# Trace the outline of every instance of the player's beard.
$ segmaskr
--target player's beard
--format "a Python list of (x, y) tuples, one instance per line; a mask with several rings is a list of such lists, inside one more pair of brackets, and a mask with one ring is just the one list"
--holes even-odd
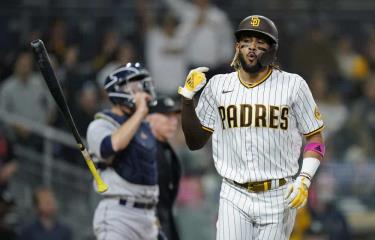
[(245, 72), (250, 73), (248, 74), (253, 74), (258, 72), (263, 68), (259, 62), (258, 59), (258, 54), (257, 56), (256, 63), (254, 65), (248, 64), (246, 62), (244, 54), (243, 55), (240, 51), (239, 55), (238, 55), (241, 66)]

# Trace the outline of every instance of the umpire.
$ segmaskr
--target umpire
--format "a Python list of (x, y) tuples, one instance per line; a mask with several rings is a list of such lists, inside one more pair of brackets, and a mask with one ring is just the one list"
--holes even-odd
[(177, 105), (171, 98), (166, 97), (158, 100), (158, 104), (153, 108), (149, 109), (151, 113), (148, 118), (153, 132), (157, 140), (157, 157), (158, 173), (159, 195), (159, 199), (157, 207), (157, 216), (160, 222), (162, 232), (166, 235), (167, 239), (172, 240), (178, 240), (180, 239), (174, 217), (173, 212), (173, 205), (177, 196), (179, 187), (179, 183), (181, 175), (181, 166), (180, 161), (174, 150), (171, 146), (168, 140), (176, 134), (178, 119), (178, 115), (181, 110), (178, 103)]

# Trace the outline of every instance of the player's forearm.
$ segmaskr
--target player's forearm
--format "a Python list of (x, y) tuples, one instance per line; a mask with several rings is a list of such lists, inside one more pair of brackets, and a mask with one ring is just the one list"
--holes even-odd
[(317, 170), (320, 164), (320, 162), (323, 158), (325, 153), (325, 149), (323, 137), (321, 133), (320, 132), (318, 133), (313, 135), (307, 138), (306, 144), (304, 150), (303, 157), (303, 161), (301, 170), (300, 175), (301, 176), (305, 177), (311, 181)]
[(140, 125), (144, 118), (143, 114), (139, 112), (135, 112), (119, 129), (112, 134), (111, 138), (113, 150), (116, 152), (125, 148), (129, 143), (137, 131)]
[[(324, 140), (322, 135), (320, 132), (311, 136), (306, 139), (306, 145), (315, 143), (319, 143), (323, 145), (324, 145)], [(322, 160), (323, 158), (322, 154), (317, 152), (318, 151), (308, 150), (304, 151), (303, 156), (305, 158), (311, 157), (316, 158), (319, 160)]]
[(194, 105), (194, 101), (182, 97), (182, 127), (184, 134), (186, 142), (190, 150), (196, 150), (201, 148), (205, 145), (211, 134), (208, 132), (202, 129), (202, 126), (196, 114)]

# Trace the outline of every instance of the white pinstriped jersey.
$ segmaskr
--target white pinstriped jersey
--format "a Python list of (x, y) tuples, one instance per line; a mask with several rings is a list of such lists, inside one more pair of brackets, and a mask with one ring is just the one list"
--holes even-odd
[(305, 80), (298, 75), (274, 69), (269, 71), (265, 77), (258, 82), (252, 85), (240, 80), (237, 72), (216, 75), (209, 80), (200, 97), (196, 112), (204, 129), (213, 132), (212, 138), (213, 156), (216, 168), (219, 174), (224, 177), (241, 183), (283, 178), (295, 175), (298, 170), (298, 160), (301, 148), (303, 135), (308, 136), (323, 129), (323, 122), (310, 90)]

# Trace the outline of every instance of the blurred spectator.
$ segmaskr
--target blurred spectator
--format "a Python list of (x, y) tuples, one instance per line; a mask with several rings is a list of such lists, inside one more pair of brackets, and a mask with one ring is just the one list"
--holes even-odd
[(46, 45), (49, 52), (54, 54), (57, 58), (58, 62), (60, 63), (63, 61), (66, 50), (68, 45), (69, 45), (68, 40), (68, 35), (67, 33), (68, 29), (66, 22), (62, 19), (56, 18), (51, 24), (51, 25), (46, 37)]
[(185, 36), (186, 46), (186, 54), (188, 63), (190, 68), (202, 66), (210, 67), (210, 71), (208, 74), (213, 75), (220, 71), (218, 68), (229, 67), (230, 61), (234, 53), (234, 36), (232, 27), (226, 14), (208, 0), (193, 0), (192, 2), (184, 0), (164, 0), (174, 12), (176, 16), (180, 17), (183, 31)]
[[(40, 75), (33, 73), (32, 65), (33, 63), (31, 53), (27, 52), (23, 52), (18, 57), (15, 64), (13, 75), (6, 79), (0, 89), (0, 108), (4, 111), (18, 115), (32, 121), (42, 124), (47, 124), (51, 116), (53, 106), (51, 97), (48, 95), (50, 94), (43, 81)], [(18, 124), (12, 124), (18, 141), (35, 146), (40, 144), (40, 140), (29, 131), (25, 126)]]
[(359, 135), (359, 139), (360, 146), (364, 148), (365, 153), (370, 159), (374, 159), (375, 155), (375, 74), (364, 83), (363, 89), (364, 94), (353, 107), (353, 110), (349, 124), (351, 127), (355, 127)]
[[(74, 102), (72, 99), (71, 113), (80, 136), (86, 136), (87, 128), (89, 124), (94, 118), (94, 116), (100, 106), (99, 101), (99, 91), (97, 87), (94, 83), (90, 81), (86, 81), (77, 91), (77, 93), (74, 98)], [(55, 144), (54, 149), (54, 155), (59, 158), (62, 158), (68, 162), (72, 163), (76, 165), (80, 165), (84, 166), (84, 162), (80, 160), (82, 156), (78, 149), (70, 147), (60, 144)], [(58, 112), (58, 121), (55, 123), (64, 130), (68, 130), (65, 120), (62, 115)]]
[(343, 126), (348, 116), (348, 111), (347, 107), (343, 101), (339, 91), (336, 87), (331, 85), (328, 76), (324, 72), (320, 71), (315, 71), (312, 77), (310, 82), (311, 90), (314, 96), (317, 100), (317, 104), (322, 115), (324, 119), (324, 123), (325, 127), (324, 136), (328, 138)]
[(69, 227), (62, 223), (57, 219), (57, 207), (55, 198), (54, 194), (50, 189), (46, 187), (38, 188), (34, 193), (34, 204), (37, 215), (37, 218), (31, 223), (25, 226), (21, 231), (19, 240), (72, 240), (72, 233)]
[[(74, 111), (82, 106), (78, 103), (81, 96), (81, 92), (84, 87), (84, 85), (90, 81), (86, 80), (86, 77), (82, 71), (83, 66), (79, 61), (79, 48), (73, 45), (68, 47), (64, 56), (64, 60), (62, 64), (59, 68), (55, 70), (57, 77), (62, 82), (62, 86), (67, 103), (72, 112), (74, 119), (78, 118), (80, 114), (74, 115)], [(58, 127), (56, 128), (66, 129), (67, 126), (63, 117), (56, 109), (53, 115), (53, 119), (51, 121), (53, 126)], [(80, 123), (76, 120), (76, 125), (83, 125), (88, 123)], [(97, 100), (95, 104), (99, 104)], [(85, 136), (86, 132), (83, 133)], [(90, 84), (94, 85), (95, 83)]]
[(93, 67), (94, 65), (94, 71), (97, 72), (101, 70), (106, 64), (114, 59), (116, 54), (117, 48), (118, 50), (120, 40), (118, 31), (114, 30), (110, 30), (106, 32), (105, 32), (102, 40), (100, 53), (94, 58)]
[(305, 240), (331, 240), (328, 235), (328, 234), (323, 231), (320, 229), (308, 229), (303, 235), (302, 239)]
[(310, 212), (312, 221), (311, 222), (310, 229), (317, 231), (326, 233), (329, 240), (348, 240), (352, 239), (351, 235), (351, 231), (346, 219), (344, 215), (338, 207), (335, 201), (336, 189), (335, 179), (329, 174), (324, 172), (320, 172), (316, 180), (313, 184), (313, 190), (310, 196)]
[(17, 238), (16, 232), (9, 225), (6, 220), (7, 216), (11, 211), (14, 207), (15, 203), (12, 196), (9, 195), (7, 191), (2, 191), (0, 194), (0, 239), (3, 240), (16, 240)]
[(10, 139), (5, 133), (0, 126), (0, 194), (3, 192), (7, 190), (10, 179), (14, 174), (17, 169), (17, 164), (15, 161), (13, 149), (13, 144)]
[(319, 26), (313, 26), (309, 33), (305, 35), (308, 37), (303, 38), (296, 43), (296, 47), (292, 49), (293, 53), (292, 55), (293, 63), (293, 67), (297, 73), (302, 74), (307, 80), (311, 77), (314, 71), (324, 71), (331, 75), (336, 75), (338, 70), (333, 45), (326, 36)]
[(337, 61), (340, 72), (347, 80), (353, 81), (358, 80), (362, 80), (369, 75), (369, 67), (366, 59), (353, 49), (352, 42), (350, 38), (344, 36), (339, 39), (338, 44), (336, 56)]
[(373, 70), (375, 69), (375, 33), (373, 33), (373, 34), (369, 36), (364, 50), (366, 59), (367, 59), (370, 69)]
[(65, 97), (70, 108), (75, 104), (76, 96), (83, 83), (83, 78), (81, 74), (79, 69), (80, 65), (78, 61), (79, 59), (79, 48), (74, 45), (67, 47), (64, 57), (63, 62), (59, 68), (56, 72), (59, 76), (57, 76), (59, 80), (61, 80), (64, 91)]
[(157, 207), (157, 216), (160, 222), (162, 231), (167, 237), (167, 239), (179, 240), (180, 239), (175, 220), (175, 217), (173, 212), (174, 204), (178, 193), (181, 174), (181, 163), (176, 153), (169, 143), (170, 139), (174, 136), (177, 130), (178, 122), (178, 113), (181, 111), (179, 106), (170, 98), (160, 98), (156, 107), (150, 110), (155, 113), (149, 115), (147, 119), (150, 123), (152, 131), (157, 140), (157, 155), (158, 175), (159, 195), (159, 199)]
[[(336, 152), (343, 152), (343, 158), (348, 160), (352, 159), (360, 160), (358, 157), (374, 159), (375, 155), (375, 76), (372, 76), (364, 83), (363, 90), (364, 95), (356, 102), (352, 108), (350, 117), (342, 129), (335, 137), (335, 144)], [(353, 158), (353, 152), (354, 150), (358, 152)]]
[(177, 203), (182, 207), (192, 208), (190, 209), (198, 208), (203, 204), (204, 194), (204, 189), (203, 189), (201, 176), (195, 175), (190, 175), (188, 176), (184, 176), (181, 178), (180, 189), (177, 200)]
[(331, 159), (337, 157), (336, 153), (334, 152), (334, 148), (331, 148), (332, 141), (336, 141), (335, 134), (340, 130), (347, 120), (349, 116), (349, 112), (345, 103), (344, 103), (341, 95), (337, 88), (332, 84), (327, 76), (324, 72), (320, 71), (315, 71), (311, 79), (310, 84), (311, 90), (315, 98), (320, 111), (322, 115), (324, 120), (325, 130), (323, 134), (326, 140), (327, 148), (326, 159)]
[(348, 98), (353, 99), (358, 98), (361, 94), (361, 85), (363, 81), (369, 74), (369, 66), (367, 60), (353, 48), (351, 38), (343, 36), (339, 39), (338, 44), (336, 56), (337, 61), (341, 76), (344, 77), (344, 87), (343, 92)]
[(138, 10), (142, 18), (143, 26), (145, 34), (145, 38), (146, 50), (145, 49), (146, 60), (155, 83), (155, 87), (158, 94), (174, 97), (177, 95), (178, 86), (182, 85), (185, 78), (188, 66), (187, 66), (185, 54), (186, 40), (183, 35), (182, 30), (177, 18), (170, 12), (162, 13), (159, 22), (160, 24), (152, 14), (155, 11), (150, 11), (146, 6), (145, 1), (138, 1)]
[(120, 66), (127, 64), (125, 63), (133, 62), (135, 56), (134, 49), (133, 51), (134, 47), (130, 42), (125, 42), (121, 44), (116, 48), (116, 52), (114, 54), (114, 58), (112, 59), (107, 59), (109, 60), (98, 73), (97, 75), (97, 79), (96, 80), (99, 85), (100, 86), (104, 86), (105, 78), (112, 72)]
[(7, 215), (12, 209), (15, 203), (13, 197), (8, 190), (8, 186), (10, 179), (15, 172), (17, 168), (17, 164), (15, 163), (13, 151), (12, 143), (6, 135), (4, 131), (0, 127), (0, 240), (8, 240), (15, 239), (16, 235), (12, 228), (7, 224), (6, 219)]
[(79, 93), (76, 98), (76, 104), (73, 108), (73, 115), (76, 120), (77, 129), (81, 136), (85, 136), (86, 134), (87, 128), (89, 124), (93, 119), (95, 114), (99, 108), (99, 99), (98, 90), (96, 86), (91, 82), (87, 81), (81, 88)]

